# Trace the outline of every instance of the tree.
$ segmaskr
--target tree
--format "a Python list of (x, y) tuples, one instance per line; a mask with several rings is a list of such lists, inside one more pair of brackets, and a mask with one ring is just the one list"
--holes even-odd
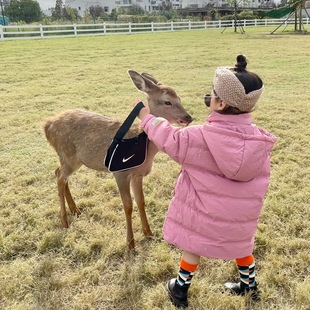
[(41, 20), (42, 18), (42, 14), (39, 3), (37, 1), (31, 0), (11, 0), (10, 5), (5, 7), (5, 13), (10, 20), (16, 22), (23, 21), (27, 23), (37, 22)]
[(75, 21), (79, 19), (80, 17), (78, 13), (78, 10), (76, 9), (70, 8), (72, 7), (66, 6), (68, 7), (64, 7), (62, 11), (62, 18), (66, 20)]
[[(126, 7), (122, 7), (117, 10), (118, 15), (144, 15), (145, 13), (145, 12), (142, 7), (137, 4), (133, 4), (130, 6)], [(112, 11), (113, 13), (113, 10)]]
[[(237, 23), (238, 25), (237, 18), (238, 8), (239, 4), (247, 5), (249, 2), (249, 0), (228, 0), (228, 3), (232, 6), (234, 7), (234, 32), (237, 32)], [(240, 27), (241, 32), (243, 33), (244, 31), (242, 27)]]
[(55, 7), (52, 11), (52, 19), (57, 20), (58, 20), (62, 19), (63, 15), (63, 6), (64, 8), (63, 1), (61, 0), (56, 0)]
[(97, 18), (101, 16), (104, 12), (104, 8), (102, 6), (98, 5), (94, 6), (93, 5), (89, 7), (89, 13), (92, 17), (94, 22), (95, 22)]
[(160, 14), (165, 17), (169, 20), (172, 20), (178, 18), (178, 13), (176, 9), (173, 9), (172, 0), (162, 0), (159, 6)]
[(168, 11), (172, 10), (173, 6), (172, 7), (172, 2), (169, 0), (165, 0), (161, 2), (160, 9), (162, 11)]
[(134, 4), (129, 7), (128, 6), (127, 14), (132, 15), (141, 15), (145, 14), (145, 12), (142, 7), (137, 4)]
[(110, 16), (112, 20), (117, 20), (119, 13), (119, 11), (118, 10), (114, 8), (114, 10), (113, 8), (110, 14)]
[(57, 21), (58, 20), (66, 20), (75, 21), (80, 18), (79, 14), (77, 9), (74, 9), (68, 6), (67, 7), (64, 5), (62, 0), (56, 0), (55, 7), (56, 8), (52, 9), (52, 19)]

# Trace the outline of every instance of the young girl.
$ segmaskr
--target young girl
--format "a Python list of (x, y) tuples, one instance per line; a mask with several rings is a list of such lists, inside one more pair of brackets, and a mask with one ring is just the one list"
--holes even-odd
[(240, 276), (240, 283), (225, 283), (223, 287), (240, 296), (250, 292), (253, 299), (258, 299), (257, 283), (255, 279), (255, 262), (253, 254), (254, 237), (263, 204), (263, 199), (268, 187), (270, 175), (270, 152), (276, 140), (274, 136), (251, 123), (251, 112), (254, 108), (263, 90), (263, 83), (259, 76), (246, 70), (247, 62), (245, 56), (239, 54), (235, 67), (220, 67), (216, 69), (211, 95), (205, 95), (205, 103), (210, 109), (211, 114), (206, 118), (207, 124), (186, 127), (182, 129), (172, 126), (164, 118), (157, 118), (149, 113), (148, 105), (140, 111), (141, 126), (157, 147), (181, 165), (181, 169), (163, 227), (163, 236), (166, 241), (183, 250), (177, 277), (168, 281), (166, 286), (170, 299), (176, 307), (188, 307), (187, 293), (201, 256), (222, 259), (236, 259)]

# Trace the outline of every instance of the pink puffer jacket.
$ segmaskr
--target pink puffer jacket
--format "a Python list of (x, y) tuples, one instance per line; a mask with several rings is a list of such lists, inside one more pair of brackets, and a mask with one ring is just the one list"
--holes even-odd
[(206, 120), (211, 123), (197, 126), (191, 126), (181, 129), (170, 125), (166, 120), (149, 115), (142, 120), (141, 126), (158, 148), (169, 155), (172, 159), (182, 165), (180, 173), (175, 186), (174, 196), (169, 207), (163, 229), (164, 238), (167, 242), (192, 253), (206, 257), (228, 259), (242, 258), (251, 254), (254, 246), (254, 237), (270, 177), (270, 152), (276, 140), (274, 136), (252, 124), (251, 114), (231, 115), (222, 115), (213, 111)]

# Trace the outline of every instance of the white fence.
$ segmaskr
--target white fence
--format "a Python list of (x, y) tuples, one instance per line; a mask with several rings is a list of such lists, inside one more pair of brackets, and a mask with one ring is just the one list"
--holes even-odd
[[(235, 27), (235, 20), (219, 20), (217, 21), (200, 21), (196, 22), (192, 21), (170, 22), (160, 23), (115, 23), (89, 24), (52, 25), (26, 25), (4, 26), (0, 25), (0, 41), (8, 40), (27, 39), (40, 39), (60, 37), (71, 37), (122, 34), (150, 33), (157, 32), (166, 32), (190, 30), (222, 29)], [(283, 27), (295, 25), (295, 19), (255, 19), (253, 20), (238, 20), (236, 26), (239, 27), (243, 27), (272, 26), (277, 27), (283, 24)], [(309, 18), (305, 18), (302, 22), (302, 26), (309, 25)]]

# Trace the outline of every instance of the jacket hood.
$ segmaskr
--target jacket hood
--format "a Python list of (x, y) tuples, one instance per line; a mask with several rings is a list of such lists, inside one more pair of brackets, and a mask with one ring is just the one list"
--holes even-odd
[(266, 131), (251, 124), (252, 119), (249, 113), (237, 115), (223, 115), (213, 111), (206, 120), (211, 124), (205, 125), (204, 138), (215, 161), (218, 167), (225, 177), (233, 180), (246, 182), (259, 175), (263, 169), (266, 162), (269, 158), (270, 151), (276, 141), (276, 137)]

